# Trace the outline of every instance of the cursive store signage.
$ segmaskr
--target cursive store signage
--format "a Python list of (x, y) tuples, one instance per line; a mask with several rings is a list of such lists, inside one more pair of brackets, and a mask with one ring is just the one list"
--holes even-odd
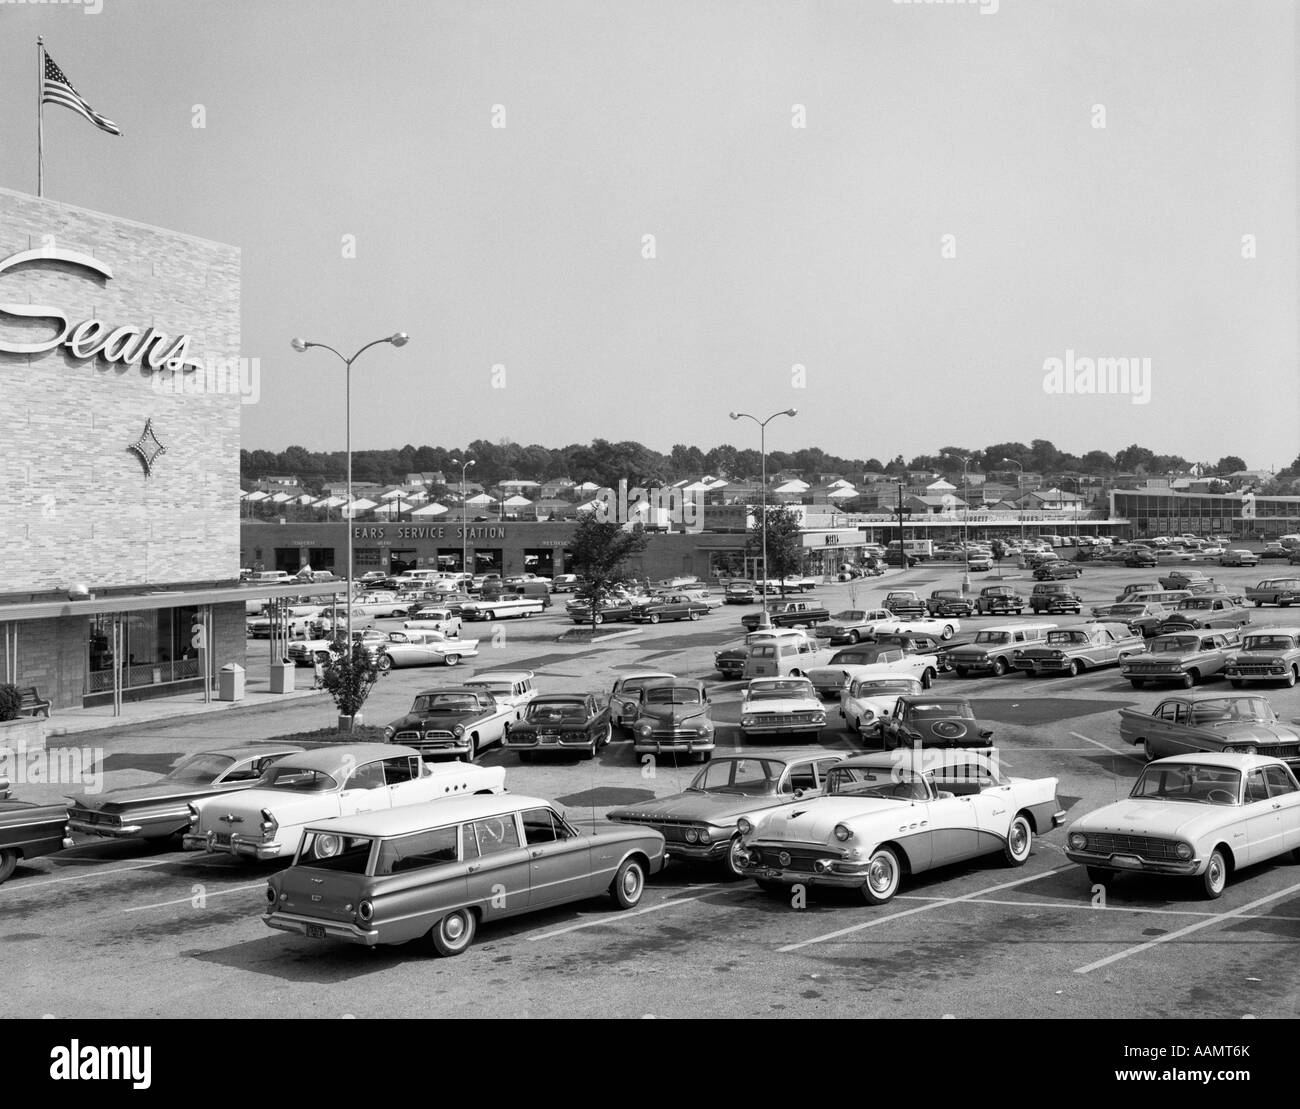
[[(43, 354), (62, 347), (76, 359), (100, 358), (111, 364), (145, 367), (149, 372), (174, 371), (191, 372), (202, 365), (189, 357), (190, 335), (181, 334), (173, 338), (151, 326), (119, 326), (114, 328), (100, 320), (92, 318), (74, 324), (58, 306), (0, 303), (0, 315), (50, 322), (50, 334), (32, 341), (20, 342), (0, 337), (0, 352), (20, 355)], [(21, 252), (0, 260), (0, 274), (26, 263), (59, 263), (85, 270), (106, 280), (112, 280), (111, 268), (90, 255), (55, 247), (46, 247)]]

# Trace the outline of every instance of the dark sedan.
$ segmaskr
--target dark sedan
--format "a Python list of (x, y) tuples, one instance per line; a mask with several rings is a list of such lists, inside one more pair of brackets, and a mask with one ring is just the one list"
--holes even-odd
[(993, 732), (982, 726), (976, 718), (968, 700), (964, 698), (922, 696), (898, 698), (892, 715), (880, 721), (880, 738), (885, 749), (921, 747), (991, 747)]
[(0, 802), (0, 884), (13, 874), (19, 860), (55, 853), (73, 844), (67, 837), (68, 810), (64, 804), (37, 804), (9, 800)]
[(514, 724), (505, 735), (504, 748), (516, 751), (522, 761), (530, 761), (535, 753), (573, 751), (580, 752), (587, 758), (594, 758), (598, 750), (610, 742), (612, 731), (608, 706), (600, 706), (590, 693), (541, 695), (529, 702), (520, 721)]

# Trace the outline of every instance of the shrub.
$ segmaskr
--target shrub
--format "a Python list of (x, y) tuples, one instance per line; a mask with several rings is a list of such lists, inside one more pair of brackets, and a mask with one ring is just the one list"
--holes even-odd
[(21, 705), (21, 696), (17, 687), (11, 684), (0, 684), (0, 721), (10, 721), (18, 718)]

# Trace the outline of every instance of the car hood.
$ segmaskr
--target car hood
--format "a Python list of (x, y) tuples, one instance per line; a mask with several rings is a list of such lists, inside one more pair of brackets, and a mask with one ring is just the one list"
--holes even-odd
[(1227, 721), (1192, 726), (1209, 730), (1234, 743), (1254, 743), (1260, 745), (1272, 745), (1282, 743), (1300, 743), (1300, 730), (1281, 723)]
[(1265, 665), (1281, 663), (1285, 661), (1285, 652), (1281, 651), (1272, 652), (1266, 651), (1254, 651), (1250, 652), (1239, 652), (1234, 655), (1235, 661), (1242, 665)]
[(751, 714), (756, 715), (777, 713), (781, 714), (805, 711), (822, 711), (823, 707), (819, 701), (812, 697), (791, 697), (789, 698), (763, 698), (755, 701), (743, 700), (741, 708), (742, 714)]
[(1014, 644), (978, 643), (971, 642), (950, 648), (945, 652), (950, 658), (975, 657), (982, 657), (993, 651), (1013, 649)]
[(1071, 825), (1070, 832), (1111, 832), (1120, 834), (1194, 839), (1231, 820), (1241, 819), (1244, 810), (1237, 806), (1224, 806), (1153, 799), (1126, 798), (1085, 815)]
[(720, 793), (688, 792), (611, 810), (607, 815), (611, 819), (654, 822), (665, 821), (695, 821), (717, 823), (732, 823), (742, 815), (793, 800), (791, 795), (766, 795), (758, 796)]
[(393, 722), (391, 726), (400, 729), (406, 727), (422, 727), (427, 726), (444, 727), (477, 718), (481, 713), (432, 713), (408, 714)]
[(707, 715), (709, 706), (703, 705), (642, 705), (640, 716), (644, 718), (676, 724), (698, 717)]
[(823, 843), (838, 847), (840, 842), (834, 839), (833, 830), (837, 823), (854, 822), (855, 832), (874, 819), (879, 822), (882, 833), (887, 829), (898, 830), (892, 815), (912, 807), (912, 802), (901, 799), (866, 797), (837, 796), (818, 798), (807, 803), (797, 803), (780, 808), (766, 816), (757, 826), (751, 838), (763, 842), (775, 841), (780, 842)]

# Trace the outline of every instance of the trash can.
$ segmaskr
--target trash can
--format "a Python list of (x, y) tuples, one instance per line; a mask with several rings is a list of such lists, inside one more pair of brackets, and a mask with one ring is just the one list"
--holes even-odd
[(245, 693), (245, 669), (237, 664), (227, 664), (220, 669), (219, 676), (219, 686), (218, 699), (222, 701), (243, 701)]
[(295, 680), (296, 664), (288, 661), (271, 662), (269, 675), (270, 681), (270, 693), (284, 693), (293, 692), (295, 688)]

